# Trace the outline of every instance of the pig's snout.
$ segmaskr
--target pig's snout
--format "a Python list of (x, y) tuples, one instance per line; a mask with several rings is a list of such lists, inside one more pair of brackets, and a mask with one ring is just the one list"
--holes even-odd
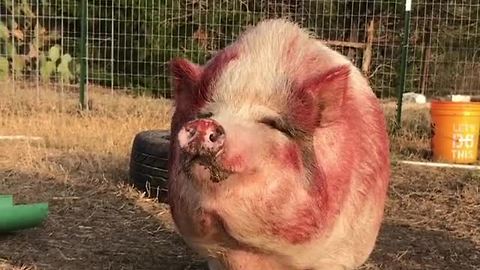
[(215, 155), (223, 148), (225, 140), (225, 132), (222, 126), (217, 122), (211, 119), (200, 119), (189, 122), (183, 126), (178, 135), (179, 145), (182, 150), (193, 155)]

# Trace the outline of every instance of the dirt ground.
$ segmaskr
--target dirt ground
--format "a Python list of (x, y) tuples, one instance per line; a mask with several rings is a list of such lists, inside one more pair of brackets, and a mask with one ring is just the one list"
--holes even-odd
[[(130, 146), (134, 135), (141, 130), (167, 128), (170, 114), (169, 101), (103, 93), (100, 89), (92, 88), (93, 111), (86, 114), (77, 112), (76, 95), (41, 88), (40, 100), (32, 90), (19, 88), (14, 91), (9, 87), (0, 86), (0, 135), (23, 135), (40, 136), (44, 140), (35, 142), (15, 141), (0, 141), (0, 194), (13, 194), (16, 203), (49, 202), (50, 210), (47, 220), (39, 227), (0, 236), (0, 269), (168, 269), (206, 269), (205, 263), (188, 249), (174, 231), (167, 206), (146, 198), (125, 183), (127, 179)], [(425, 109), (421, 114), (415, 110), (407, 119), (417, 119), (406, 124), (407, 128), (392, 139), (393, 170), (385, 219), (374, 253), (362, 269), (480, 269), (480, 172), (448, 169), (436, 169), (398, 164), (394, 161), (400, 158), (421, 159), (426, 157)]]

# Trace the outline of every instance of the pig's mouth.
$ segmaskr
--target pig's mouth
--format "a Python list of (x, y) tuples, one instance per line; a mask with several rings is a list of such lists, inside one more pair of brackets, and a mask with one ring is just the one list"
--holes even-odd
[(234, 167), (229, 165), (225, 157), (227, 145), (226, 140), (226, 134), (224, 128), (217, 122), (211, 118), (206, 119), (202, 118), (191, 121), (185, 124), (179, 132), (177, 137), (180, 149), (183, 154), (182, 160), (184, 172), (191, 176), (200, 180), (211, 181), (217, 183), (226, 180), (233, 172)]
[(194, 173), (192, 171), (194, 165), (196, 164), (200, 165), (209, 170), (210, 180), (215, 183), (221, 182), (225, 180), (234, 173), (233, 171), (223, 167), (219, 162), (214, 155), (203, 155), (197, 154), (195, 155), (187, 156), (184, 160), (184, 170), (190, 174)]

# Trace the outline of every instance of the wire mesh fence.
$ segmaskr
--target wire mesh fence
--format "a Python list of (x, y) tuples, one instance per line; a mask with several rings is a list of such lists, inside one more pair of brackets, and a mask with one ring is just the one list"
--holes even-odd
[[(168, 0), (161, 1), (146, 0), (98, 0), (86, 2), (86, 54), (88, 67), (85, 78), (89, 85), (95, 84), (114, 91), (118, 89), (129, 89), (166, 97), (170, 97), (167, 63), (174, 56), (182, 56), (203, 64), (217, 50), (222, 48), (232, 41), (247, 27), (265, 18), (288, 18), (309, 29), (329, 45), (343, 53), (368, 76), (378, 97), (385, 98), (394, 97), (401, 79), (399, 75), (405, 4), (403, 0)], [(0, 80), (14, 83), (28, 83), (40, 90), (45, 83), (62, 90), (67, 87), (77, 89), (81, 79), (80, 64), (80, 43), (82, 14), (79, 0), (0, 0)], [(453, 94), (477, 94), (480, 89), (480, 17), (480, 2), (476, 0), (413, 0), (405, 86), (405, 90), (417, 92), (430, 96)]]

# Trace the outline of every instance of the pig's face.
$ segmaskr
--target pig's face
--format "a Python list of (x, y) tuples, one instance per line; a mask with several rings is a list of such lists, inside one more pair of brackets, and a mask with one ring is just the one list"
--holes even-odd
[(233, 175), (250, 176), (254, 174), (267, 176), (267, 172), (278, 172), (287, 170), (284, 165), (295, 167), (299, 171), (301, 160), (298, 154), (293, 129), (287, 126), (286, 122), (279, 113), (267, 107), (263, 104), (256, 104), (240, 103), (235, 105), (223, 102), (214, 101), (201, 108), (195, 119), (184, 124), (178, 134), (178, 145), (180, 149), (180, 157), (185, 170), (190, 172), (194, 177), (203, 181), (219, 182)]
[[(341, 101), (335, 91), (344, 89), (350, 70), (350, 66), (338, 66), (321, 73), (301, 77), (297, 75), (271, 77), (269, 73), (259, 74), (246, 67), (249, 61), (248, 56), (243, 56), (238, 48), (233, 47), (221, 52), (204, 67), (200, 67), (184, 59), (173, 61), (171, 66), (176, 79), (176, 95), (177, 109), (172, 128), (174, 135), (178, 141), (179, 161), (182, 170), (189, 176), (201, 182), (218, 183), (232, 176), (249, 176), (256, 175), (264, 179), (268, 179), (294, 175), (296, 179), (312, 177), (316, 166), (313, 148), (313, 134), (324, 119), (327, 123), (332, 110), (327, 110)], [(335, 100), (329, 100), (332, 92), (336, 94)]]

